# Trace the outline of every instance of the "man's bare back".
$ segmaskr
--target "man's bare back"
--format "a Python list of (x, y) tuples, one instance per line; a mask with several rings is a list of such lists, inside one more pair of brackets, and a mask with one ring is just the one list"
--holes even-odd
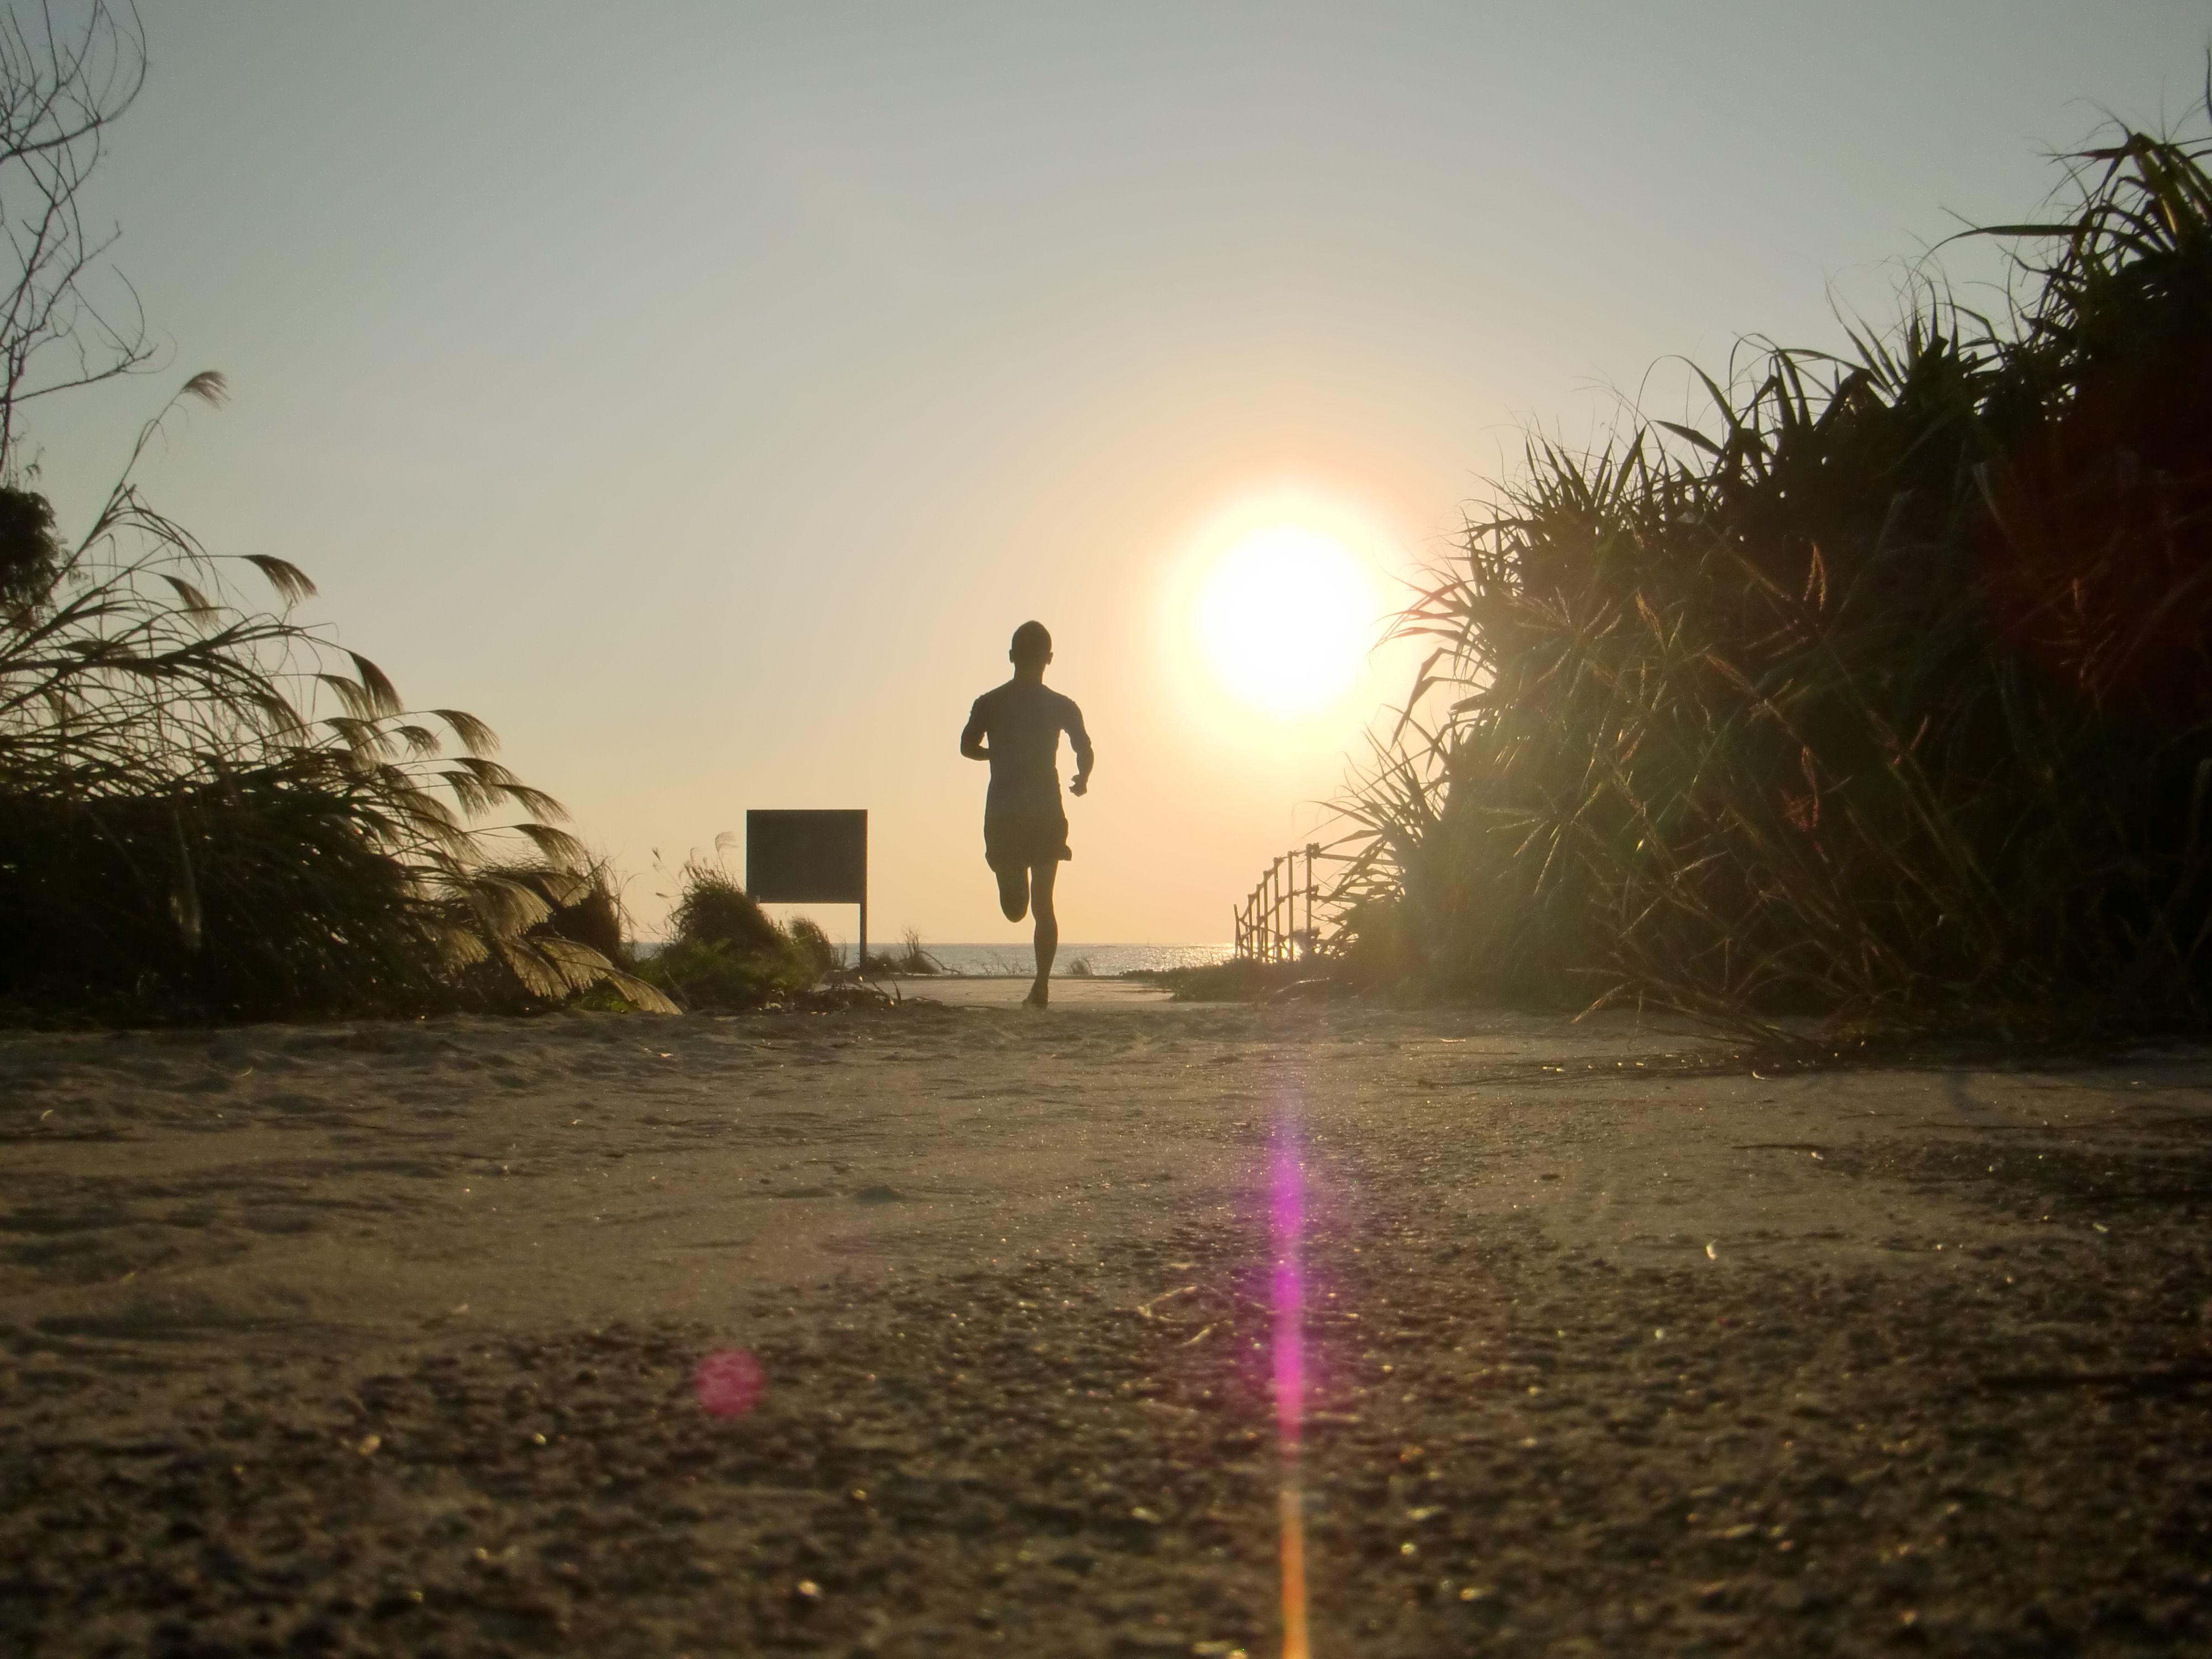
[(1026, 1002), (1042, 1008), (1048, 1000), (1048, 978), (1059, 938), (1053, 900), (1059, 862), (1071, 858), (1056, 769), (1059, 738), (1066, 732), (1079, 767), (1068, 787), (1074, 796), (1085, 794), (1094, 753), (1078, 705), (1042, 684), (1043, 670), (1052, 659), (1050, 636), (1040, 623), (1030, 622), (1016, 630), (1009, 656), (1015, 667), (1013, 678), (976, 698), (960, 740), (962, 756), (990, 762), (991, 775), (985, 814), (986, 858), (998, 878), (1002, 911), (1011, 921), (1034, 912), (1036, 976)]

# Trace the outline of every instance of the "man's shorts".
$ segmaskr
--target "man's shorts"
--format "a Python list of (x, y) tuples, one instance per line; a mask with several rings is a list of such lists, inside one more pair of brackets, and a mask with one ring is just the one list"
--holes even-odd
[(1064, 811), (1056, 798), (1048, 802), (991, 803), (987, 805), (984, 826), (987, 863), (995, 871), (1016, 871), (1073, 858), (1067, 844), (1068, 827)]

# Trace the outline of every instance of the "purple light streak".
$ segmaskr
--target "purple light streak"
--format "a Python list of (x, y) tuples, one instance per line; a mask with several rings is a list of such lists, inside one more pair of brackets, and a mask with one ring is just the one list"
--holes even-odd
[(1279, 1123), (1271, 1157), (1270, 1207), (1273, 1261), (1273, 1286), (1274, 1387), (1279, 1440), (1279, 1511), (1281, 1536), (1281, 1576), (1283, 1613), (1283, 1659), (1309, 1659), (1301, 1464), (1301, 1438), (1306, 1377), (1303, 1321), (1304, 1284), (1301, 1250), (1304, 1220), (1304, 1184), (1300, 1142), (1294, 1123)]

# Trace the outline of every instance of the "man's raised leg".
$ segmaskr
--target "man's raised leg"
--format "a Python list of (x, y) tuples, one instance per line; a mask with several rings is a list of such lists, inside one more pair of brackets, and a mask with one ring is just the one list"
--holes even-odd
[(1028, 872), (1030, 902), (1035, 916), (1034, 942), (1036, 976), (1025, 1003), (1040, 1008), (1048, 1005), (1049, 974), (1056, 954), (1059, 935), (1053, 899), (1058, 866), (1056, 860), (1036, 865)]
[(1030, 902), (1030, 880), (1028, 870), (1019, 866), (994, 870), (998, 881), (1002, 912), (1009, 921), (1019, 921), (1027, 912)]

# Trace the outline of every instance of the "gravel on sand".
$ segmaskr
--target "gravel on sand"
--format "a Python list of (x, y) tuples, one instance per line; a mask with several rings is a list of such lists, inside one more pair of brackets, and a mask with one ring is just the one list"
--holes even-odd
[[(7, 1042), (0, 1458), (0, 1647), (27, 1654), (403, 1653), (1273, 1655), (1280, 1646), (1276, 1367), (1285, 1169), (1299, 1172), (1304, 1508), (1316, 1653), (2136, 1654), (2212, 1649), (2212, 1061), (2173, 1053), (2056, 1073), (1933, 1067), (1778, 1079), (1706, 1057), (1682, 1033), (1444, 1012), (1111, 1009), (1050, 1015), (925, 1008), (804, 1020), (505, 1022)], [(735, 1347), (759, 1363), (758, 1403), (717, 1416), (694, 1388), (702, 1358)]]

